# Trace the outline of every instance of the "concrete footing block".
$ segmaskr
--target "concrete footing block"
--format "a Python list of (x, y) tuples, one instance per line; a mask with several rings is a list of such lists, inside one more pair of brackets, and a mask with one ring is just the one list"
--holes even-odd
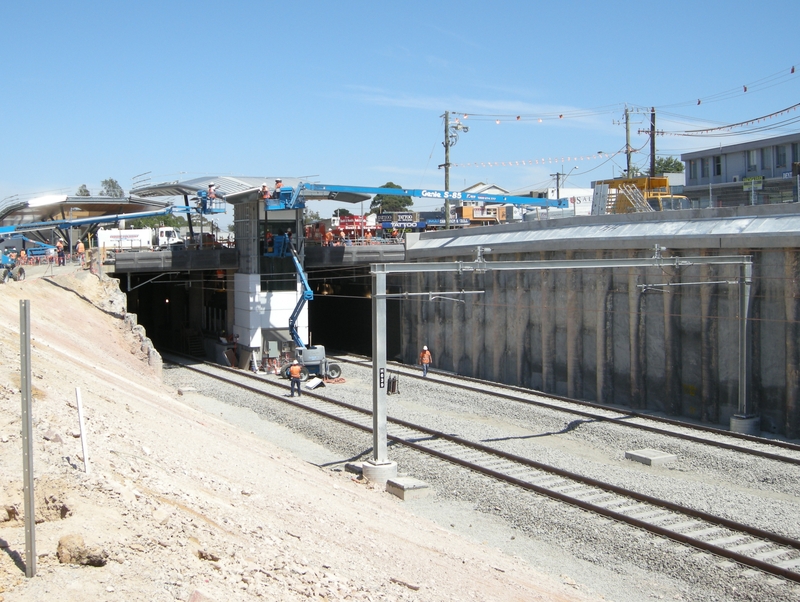
[(405, 501), (424, 497), (428, 495), (430, 491), (428, 484), (412, 477), (396, 477), (388, 480), (386, 484), (386, 491)]
[(749, 416), (735, 415), (730, 418), (730, 431), (736, 433), (758, 436), (761, 432), (759, 416)]
[(650, 466), (659, 465), (676, 460), (677, 456), (676, 455), (652, 449), (642, 449), (638, 450), (625, 451), (625, 458)]
[(397, 476), (397, 463), (393, 462), (377, 463), (369, 461), (362, 463), (362, 476), (373, 482), (380, 483), (385, 483), (389, 480)]

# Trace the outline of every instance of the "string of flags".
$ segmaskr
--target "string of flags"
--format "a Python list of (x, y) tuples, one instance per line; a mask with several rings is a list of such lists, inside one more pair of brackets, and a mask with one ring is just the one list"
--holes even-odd
[(560, 164), (581, 161), (587, 161), (601, 159), (609, 159), (621, 153), (623, 151), (618, 151), (614, 153), (605, 153), (601, 152), (580, 156), (552, 157), (538, 159), (531, 159), (507, 161), (491, 161), (481, 162), (451, 163), (449, 167), (511, 167), (537, 165), (541, 165)]
[[(748, 88), (747, 84), (742, 86), (742, 90), (743, 94), (748, 92)], [(790, 67), (790, 74), (794, 74), (795, 72), (795, 66)], [(701, 105), (703, 99), (698, 98), (700, 99), (697, 100), (697, 105)]]

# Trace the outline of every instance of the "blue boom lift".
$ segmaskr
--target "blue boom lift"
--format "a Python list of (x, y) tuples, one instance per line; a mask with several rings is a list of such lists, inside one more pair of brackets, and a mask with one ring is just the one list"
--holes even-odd
[[(321, 345), (306, 346), (302, 340), (297, 330), (296, 323), (307, 301), (313, 300), (314, 294), (309, 284), (298, 255), (289, 238), (285, 237), (281, 245), (282, 256), (291, 256), (297, 273), (300, 278), (302, 287), (302, 294), (289, 319), (289, 328), (290, 334), (295, 344), (295, 350), (296, 358), (301, 365), (301, 381), (306, 381), (311, 374), (318, 376), (330, 378), (338, 378), (342, 371), (339, 365), (328, 360), (326, 356), (325, 347)], [(289, 369), (292, 363), (286, 363), (279, 368), (280, 374), (285, 378), (289, 378)]]

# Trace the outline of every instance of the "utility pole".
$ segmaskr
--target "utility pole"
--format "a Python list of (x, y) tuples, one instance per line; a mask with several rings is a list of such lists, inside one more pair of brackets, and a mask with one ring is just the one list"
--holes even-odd
[(629, 110), (626, 105), (624, 114), (625, 116), (626, 138), (626, 150), (627, 164), (626, 177), (629, 178), (631, 177), (631, 156), (630, 133), (630, 123)]
[(655, 172), (656, 158), (656, 117), (655, 108), (651, 107), (650, 139), (650, 176), (653, 177), (657, 174)]
[(558, 172), (554, 174), (550, 174), (551, 177), (555, 177), (556, 179), (556, 199), (560, 199), (560, 189), (561, 173)]

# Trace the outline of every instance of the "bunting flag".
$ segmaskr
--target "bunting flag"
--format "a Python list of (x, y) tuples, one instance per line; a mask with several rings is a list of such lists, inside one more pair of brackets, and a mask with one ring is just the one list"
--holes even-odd
[(511, 167), (541, 165), (560, 164), (581, 161), (588, 161), (600, 159), (608, 159), (622, 153), (624, 151), (618, 151), (614, 153), (594, 153), (589, 155), (577, 156), (555, 157), (507, 161), (489, 161), (481, 162), (451, 163), (449, 167)]

